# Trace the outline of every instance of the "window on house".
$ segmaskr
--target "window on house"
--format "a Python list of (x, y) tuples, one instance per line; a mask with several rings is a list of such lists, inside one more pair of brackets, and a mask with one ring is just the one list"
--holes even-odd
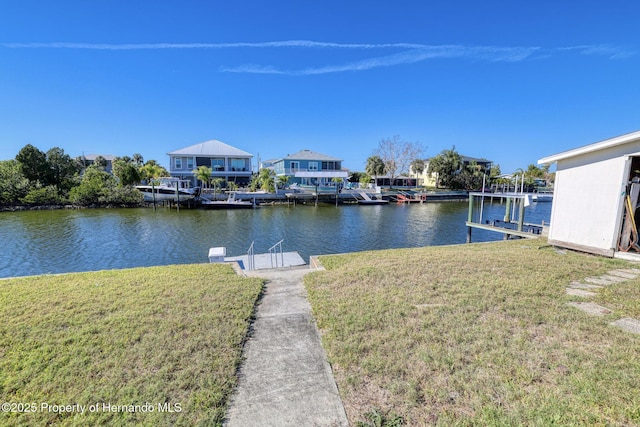
[(326, 162), (322, 162), (322, 170), (337, 170), (340, 168), (337, 166), (337, 162), (331, 161), (324, 161)]
[(182, 169), (182, 158), (176, 157), (175, 160), (175, 169)]
[(244, 159), (231, 159), (231, 165), (232, 171), (246, 171), (246, 165)]
[(309, 166), (308, 167), (309, 171), (317, 171), (318, 169), (318, 162), (309, 162)]
[(225, 169), (225, 162), (223, 158), (219, 158), (217, 159), (211, 159), (211, 167), (214, 172), (217, 171), (224, 171)]
[(294, 172), (299, 171), (300, 167), (300, 163), (297, 161), (291, 161), (290, 163), (290, 167), (291, 173), (296, 173)]

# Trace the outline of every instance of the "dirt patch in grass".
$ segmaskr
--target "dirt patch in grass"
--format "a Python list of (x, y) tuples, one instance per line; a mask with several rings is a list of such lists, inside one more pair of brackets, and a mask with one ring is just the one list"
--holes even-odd
[[(236, 382), (236, 371), (241, 359), (241, 351), (255, 303), (262, 290), (261, 279), (239, 278), (229, 266), (199, 264), (20, 278), (0, 281), (0, 401), (16, 404), (0, 415), (1, 425), (218, 425), (222, 422), (229, 397)], [(79, 405), (71, 412), (60, 412), (52, 405)], [(85, 407), (84, 414), (79, 413), (81, 405)]]
[[(318, 325), (351, 423), (365, 421), (373, 409), (402, 417), (409, 425), (634, 425), (640, 423), (640, 394), (629, 391), (640, 389), (640, 337), (610, 326), (612, 315), (596, 318), (566, 305), (576, 298), (565, 294), (568, 283), (629, 265), (625, 262), (566, 251), (557, 251), (542, 241), (520, 241), (383, 251), (321, 257), (327, 271), (306, 275), (305, 281)], [(616, 284), (606, 296), (608, 302), (629, 317), (640, 310), (640, 304), (634, 292)]]

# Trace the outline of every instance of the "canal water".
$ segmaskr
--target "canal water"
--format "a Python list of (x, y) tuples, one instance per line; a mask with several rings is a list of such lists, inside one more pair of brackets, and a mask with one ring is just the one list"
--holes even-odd
[[(228, 256), (244, 255), (253, 241), (256, 253), (267, 253), (270, 246), (283, 239), (282, 247), (285, 252), (296, 251), (308, 262), (309, 256), (370, 250), (465, 243), (468, 202), (442, 202), (407, 205), (369, 206), (347, 205), (341, 206), (279, 205), (247, 210), (150, 209), (101, 209), (0, 212), (0, 241), (4, 246), (0, 252), (0, 277), (5, 277), (161, 265), (208, 262), (208, 248), (226, 246)], [(525, 221), (534, 223), (549, 222), (551, 203), (533, 203), (526, 208)], [(484, 204), (483, 219), (503, 219), (505, 205), (495, 202)], [(473, 229), (473, 242), (501, 240), (503, 236), (497, 233)]]

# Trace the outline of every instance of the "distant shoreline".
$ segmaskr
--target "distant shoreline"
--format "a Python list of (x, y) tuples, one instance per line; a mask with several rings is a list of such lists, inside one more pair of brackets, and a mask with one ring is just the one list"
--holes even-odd
[(66, 204), (64, 205), (32, 205), (34, 206), (24, 205), (0, 206), (0, 212), (8, 212), (29, 211), (52, 210), (71, 210), (104, 208), (108, 209), (117, 208), (138, 208), (145, 207), (145, 205), (97, 205), (81, 206)]

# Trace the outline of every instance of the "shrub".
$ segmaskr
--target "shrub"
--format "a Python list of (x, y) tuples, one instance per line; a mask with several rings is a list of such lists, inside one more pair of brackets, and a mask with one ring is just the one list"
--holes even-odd
[(54, 205), (63, 203), (64, 199), (59, 195), (58, 188), (54, 185), (50, 185), (45, 187), (35, 188), (31, 190), (22, 198), (20, 200), (22, 203), (30, 205)]

